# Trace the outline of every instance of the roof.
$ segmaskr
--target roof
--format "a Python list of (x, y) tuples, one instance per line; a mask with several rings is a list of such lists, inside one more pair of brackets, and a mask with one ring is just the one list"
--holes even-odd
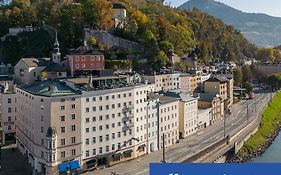
[(165, 96), (168, 96), (178, 98), (185, 102), (196, 100), (196, 98), (195, 98), (190, 95), (189, 94), (189, 93), (185, 91), (185, 92), (177, 90), (173, 90), (175, 91), (169, 91), (164, 93)]
[(85, 46), (81, 46), (76, 49), (72, 49), (69, 51), (71, 55), (103, 55), (103, 53), (99, 51), (92, 48), (93, 47)]
[(50, 72), (66, 72), (66, 69), (59, 64), (54, 62), (50, 62), (43, 71)]
[(125, 8), (122, 4), (118, 3), (113, 3), (112, 6), (113, 4), (113, 9), (125, 9)]
[(200, 93), (199, 100), (199, 101), (203, 101), (212, 102), (214, 98), (219, 97), (216, 93)]
[(21, 60), (29, 67), (36, 67), (45, 66), (52, 60), (49, 58), (22, 58)]
[(73, 95), (78, 94), (78, 92), (69, 87), (62, 82), (55, 80), (49, 80), (45, 81), (36, 82), (33, 84), (20, 87), (22, 89), (26, 91), (35, 95), (50, 97), (61, 96)]
[(179, 101), (179, 98), (175, 97), (161, 95), (155, 94), (151, 95), (151, 98), (154, 99), (159, 99), (160, 104), (164, 104), (173, 102), (178, 101)]
[[(80, 77), (76, 78), (71, 78), (67, 79), (67, 81), (75, 84), (88, 84), (89, 82), (89, 77)], [(105, 76), (103, 77), (94, 77), (93, 76), (92, 81), (105, 80), (119, 79), (123, 78), (127, 78), (127, 76)]]
[(207, 79), (207, 82), (216, 82), (225, 83), (230, 81), (225, 77), (221, 76), (217, 76), (212, 78), (211, 77), (208, 81)]

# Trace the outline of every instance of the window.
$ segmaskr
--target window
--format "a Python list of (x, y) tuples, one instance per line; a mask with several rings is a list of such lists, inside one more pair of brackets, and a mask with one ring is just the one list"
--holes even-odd
[(89, 123), (89, 118), (86, 118), (86, 123)]
[(109, 135), (107, 133), (106, 137), (106, 141), (110, 140), (109, 139)]
[(9, 97), (8, 102), (9, 103), (11, 103), (11, 99)]
[(44, 131), (44, 127), (41, 127), (41, 133), (45, 132)]
[(95, 112), (96, 111), (96, 107), (92, 107), (93, 112)]
[(96, 61), (100, 61), (100, 57), (102, 56), (96, 56)]
[(41, 151), (41, 158), (44, 158), (44, 153), (45, 152)]
[(72, 104), (71, 107), (73, 109), (75, 109), (76, 105), (75, 107), (75, 104)]
[(102, 136), (99, 136), (99, 142), (102, 142), (103, 140)]
[(65, 158), (65, 151), (62, 151), (61, 154), (61, 158)]
[(11, 117), (9, 116), (8, 118), (8, 122), (11, 122)]
[(89, 108), (86, 108), (86, 113), (90, 112), (89, 111)]
[(72, 144), (76, 143), (76, 138), (75, 137), (71, 137), (71, 142)]
[(8, 108), (8, 113), (11, 113), (11, 108)]
[(107, 123), (106, 128), (107, 129), (109, 129), (109, 125)]
[(100, 95), (99, 100), (102, 101), (102, 96), (101, 97)]
[(75, 67), (78, 68), (79, 68), (79, 64), (76, 64)]
[(92, 56), (90, 57), (91, 61), (94, 61), (94, 56)]
[(73, 114), (71, 116), (72, 120), (75, 120), (76, 116), (77, 115)]
[(82, 56), (82, 61), (85, 61), (86, 60), (85, 56)]
[(89, 98), (86, 98), (86, 102), (89, 102)]
[(92, 117), (92, 121), (95, 122), (96, 121), (96, 117)]
[(102, 126), (99, 126), (99, 130), (102, 131)]
[(93, 155), (96, 155), (96, 149), (93, 149)]
[(115, 133), (112, 133), (112, 139), (115, 139)]
[(83, 64), (82, 63), (81, 68), (85, 68), (85, 64)]
[(115, 95), (112, 95), (112, 99), (115, 99)]
[(89, 157), (89, 150), (86, 150), (86, 157)]
[(102, 154), (102, 147), (99, 147), (99, 154)]
[(79, 61), (79, 57), (77, 55), (75, 58), (76, 61)]
[(65, 120), (65, 116), (61, 116), (61, 121), (64, 122)]
[(95, 144), (96, 142), (96, 137), (93, 137), (92, 139), (92, 143)]
[(76, 126), (75, 125), (71, 125), (71, 130), (74, 131), (76, 130)]
[(65, 139), (61, 139), (61, 146), (64, 146), (65, 144)]
[(112, 151), (116, 150), (115, 149), (115, 145), (113, 143), (112, 145)]
[(76, 149), (72, 149), (71, 151), (71, 155), (74, 156), (76, 155)]
[(60, 106), (61, 110), (65, 110), (65, 106), (61, 106), (61, 108)]
[(89, 139), (86, 139), (86, 145), (89, 145)]
[(65, 133), (65, 127), (61, 127), (61, 133)]
[(115, 123), (112, 123), (112, 128), (115, 128)]
[(109, 146), (106, 146), (106, 152), (109, 152)]
[(103, 107), (101, 106), (99, 106), (99, 110), (102, 111)]
[(102, 121), (103, 120), (103, 116), (99, 116), (99, 120)]
[(89, 133), (89, 128), (86, 128), (86, 133)]
[(92, 101), (96, 101), (96, 97), (94, 97), (93, 96)]
[(109, 96), (106, 96), (106, 100), (109, 100)]
[(92, 131), (95, 132), (96, 131), (96, 127), (92, 127)]

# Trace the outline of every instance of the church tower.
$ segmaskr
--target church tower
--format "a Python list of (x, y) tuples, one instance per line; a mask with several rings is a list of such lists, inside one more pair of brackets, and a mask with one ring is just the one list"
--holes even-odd
[(55, 35), (55, 39), (54, 48), (52, 55), (52, 61), (56, 63), (60, 63), (61, 61), (61, 55), (59, 47), (58, 37), (57, 36), (57, 31)]

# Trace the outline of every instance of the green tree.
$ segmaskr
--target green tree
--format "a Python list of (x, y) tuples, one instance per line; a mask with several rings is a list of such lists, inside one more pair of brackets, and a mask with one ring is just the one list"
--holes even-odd
[(240, 85), (242, 82), (242, 72), (240, 68), (238, 67), (237, 66), (234, 70), (234, 82), (236, 85)]
[(160, 49), (167, 53), (168, 51), (173, 50), (174, 50), (173, 44), (167, 41), (161, 41), (159, 45)]
[(250, 81), (251, 79), (251, 71), (249, 66), (247, 65), (246, 65), (242, 67), (243, 81), (244, 82)]

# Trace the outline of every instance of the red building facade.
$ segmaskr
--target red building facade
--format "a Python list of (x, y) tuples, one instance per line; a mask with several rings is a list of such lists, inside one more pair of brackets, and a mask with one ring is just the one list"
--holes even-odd
[(79, 48), (67, 56), (69, 61), (69, 68), (72, 76), (76, 75), (75, 74), (75, 72), (89, 71), (98, 70), (103, 70), (104, 68), (104, 56), (101, 52), (92, 50), (87, 48), (86, 49), (84, 45), (83, 49)]

